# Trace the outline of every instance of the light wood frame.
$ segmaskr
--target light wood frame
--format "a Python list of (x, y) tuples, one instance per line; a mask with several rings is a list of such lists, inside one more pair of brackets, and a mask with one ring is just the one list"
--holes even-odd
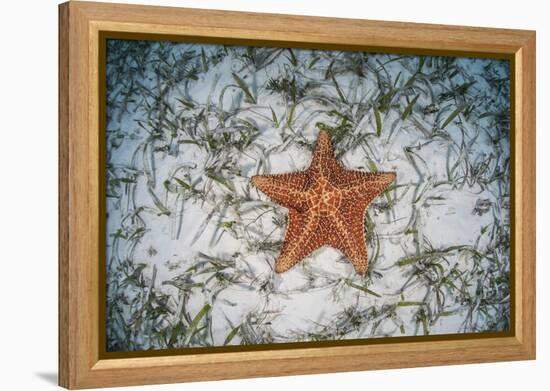
[[(529, 31), (311, 17), (81, 2), (71, 2), (59, 5), (59, 384), (68, 388), (83, 388), (301, 374), (528, 359), (535, 359), (535, 32)], [(286, 43), (290, 46), (332, 47), (431, 54), (449, 53), (491, 56), (511, 59), (511, 99), (514, 103), (511, 119), (514, 154), (513, 204), (514, 240), (512, 248), (514, 267), (512, 286), (515, 296), (512, 314), (512, 330), (509, 336), (496, 338), (458, 339), (347, 346), (317, 347), (153, 357), (101, 359), (99, 352), (99, 234), (100, 230), (99, 211), (100, 167), (98, 78), (99, 38), (101, 31), (161, 34), (209, 39), (214, 42), (230, 39), (257, 44)]]

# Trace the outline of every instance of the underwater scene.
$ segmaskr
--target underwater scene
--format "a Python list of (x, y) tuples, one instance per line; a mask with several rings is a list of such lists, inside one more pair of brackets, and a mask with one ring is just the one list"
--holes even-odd
[[(108, 39), (106, 50), (106, 314), (107, 352), (363, 339), (508, 331), (510, 327), (510, 64), (508, 60), (414, 55)], [(287, 232), (289, 210), (271, 199), (251, 182), (252, 176), (300, 172), (309, 167), (320, 132), (329, 135), (335, 157), (346, 170), (395, 173), (395, 180), (371, 201), (364, 215), (364, 240), (369, 259), (365, 273), (358, 273), (344, 253), (329, 245), (317, 249), (283, 273), (274, 270)]]

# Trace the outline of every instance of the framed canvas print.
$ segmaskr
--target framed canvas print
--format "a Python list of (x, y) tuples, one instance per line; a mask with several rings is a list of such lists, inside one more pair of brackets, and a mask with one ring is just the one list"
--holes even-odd
[(535, 359), (535, 32), (525, 31), (79, 2), (60, 4), (60, 307), (59, 383), (67, 389), (511, 360)]

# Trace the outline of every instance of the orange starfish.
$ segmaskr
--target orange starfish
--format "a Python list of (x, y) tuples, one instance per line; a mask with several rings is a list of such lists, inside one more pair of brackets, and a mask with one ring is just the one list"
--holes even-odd
[(315, 250), (326, 245), (333, 247), (341, 251), (352, 263), (356, 272), (362, 275), (366, 272), (368, 263), (364, 225), (365, 214), (369, 203), (387, 188), (389, 184), (395, 180), (396, 176), (395, 172), (376, 173), (347, 170), (335, 159), (333, 150), (328, 133), (320, 130), (312, 161), (309, 167), (304, 171), (293, 173), (266, 175), (256, 175), (252, 177), (253, 184), (277, 203), (288, 209), (288, 226), (280, 255), (277, 260), (275, 270), (280, 273), (286, 271)]

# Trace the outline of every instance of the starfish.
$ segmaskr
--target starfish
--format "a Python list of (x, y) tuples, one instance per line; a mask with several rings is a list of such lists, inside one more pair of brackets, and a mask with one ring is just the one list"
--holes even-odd
[(310, 166), (305, 171), (290, 173), (252, 176), (252, 184), (275, 202), (288, 209), (288, 224), (281, 252), (276, 262), (275, 271), (281, 273), (286, 271), (317, 249), (324, 246), (330, 246), (339, 250), (351, 261), (357, 273), (364, 276), (368, 263), (364, 224), (365, 216), (369, 203), (381, 193), (396, 179), (395, 172), (365, 172), (346, 169), (336, 160), (328, 133), (320, 130)]

